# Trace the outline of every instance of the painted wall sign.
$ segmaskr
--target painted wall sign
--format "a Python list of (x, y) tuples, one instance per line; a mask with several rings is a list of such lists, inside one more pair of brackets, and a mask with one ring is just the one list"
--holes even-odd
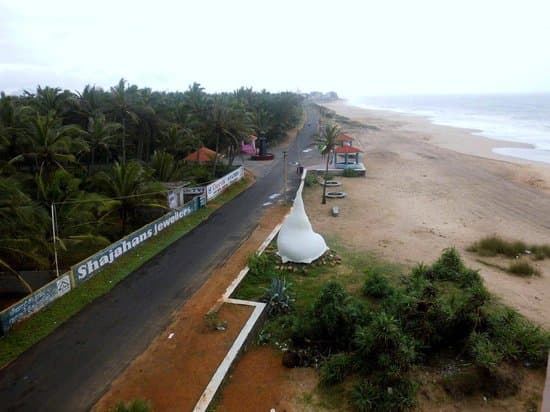
[(214, 182), (206, 187), (207, 200), (212, 200), (223, 192), (230, 185), (244, 177), (244, 167), (242, 166), (237, 169)]
[(72, 267), (75, 284), (78, 285), (87, 280), (93, 276), (125, 254), (134, 249), (149, 239), (158, 235), (165, 229), (176, 223), (181, 219), (191, 214), (200, 208), (200, 198), (196, 197), (181, 208), (172, 211), (167, 214), (114, 243), (83, 261)]
[(42, 287), (20, 301), (0, 313), (0, 317), (3, 333), (5, 333), (17, 322), (25, 318), (38, 311), (71, 290), (71, 285), (70, 274), (66, 273), (58, 278)]
[(203, 186), (198, 186), (200, 187), (182, 188), (182, 192), (185, 194), (189, 195), (196, 194), (202, 194), (204, 193), (206, 188)]

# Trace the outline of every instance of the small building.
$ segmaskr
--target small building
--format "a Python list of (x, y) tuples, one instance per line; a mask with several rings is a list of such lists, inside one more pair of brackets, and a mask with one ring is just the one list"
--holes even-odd
[(334, 168), (339, 169), (359, 169), (364, 167), (359, 160), (362, 150), (357, 148), (352, 145), (354, 139), (348, 135), (342, 134), (337, 136), (335, 140), (339, 145), (335, 147), (333, 152), (334, 154), (333, 162)]
[(334, 158), (333, 162), (334, 168), (339, 169), (345, 169), (349, 168), (353, 169), (357, 168), (361, 168), (364, 166), (359, 161), (361, 150), (352, 146), (345, 145), (341, 146), (334, 147)]
[(351, 146), (353, 141), (353, 138), (347, 135), (343, 134), (342, 134), (338, 136), (337, 136), (335, 140), (340, 146)]
[(183, 160), (189, 162), (198, 162), (199, 164), (204, 163), (212, 162), (215, 160), (217, 153), (214, 151), (206, 147), (201, 147), (200, 149), (186, 156)]

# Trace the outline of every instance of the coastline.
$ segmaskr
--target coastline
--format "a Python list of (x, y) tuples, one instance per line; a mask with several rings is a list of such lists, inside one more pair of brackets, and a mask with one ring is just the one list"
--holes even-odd
[[(501, 258), (481, 258), (467, 250), (470, 245), (484, 237), (495, 234), (511, 240), (522, 240), (529, 244), (549, 244), (550, 234), (550, 215), (547, 208), (550, 203), (550, 165), (497, 155), (490, 150), (501, 142), (473, 134), (468, 130), (431, 124), (428, 119), (395, 113), (370, 110), (348, 105), (340, 101), (322, 105), (351, 120), (342, 122), (343, 132), (355, 138), (354, 145), (363, 150), (362, 160), (368, 170), (365, 178), (342, 178), (342, 190), (348, 194), (345, 199), (331, 200), (325, 205), (319, 204), (320, 187), (306, 192), (304, 198), (308, 215), (315, 230), (353, 249), (373, 252), (381, 258), (411, 267), (418, 262), (433, 262), (444, 248), (456, 247), (468, 266), (479, 271), (490, 290), (524, 315), (545, 327), (550, 327), (550, 310), (542, 303), (550, 300), (550, 259), (531, 262), (541, 272), (541, 276), (522, 278), (512, 275), (498, 268), (508, 266), (509, 262)], [(340, 216), (335, 220), (330, 214), (330, 208), (336, 204), (340, 207)]]
[(495, 153), (492, 149), (505, 148), (530, 149), (535, 147), (530, 144), (501, 140), (475, 134), (480, 130), (470, 129), (432, 123), (429, 117), (416, 114), (410, 114), (380, 109), (366, 108), (352, 104), (344, 99), (329, 103), (324, 103), (323, 106), (353, 120), (379, 127), (382, 123), (384, 128), (406, 133), (407, 137), (445, 149), (470, 156), (518, 165), (512, 176), (514, 179), (550, 193), (550, 163), (529, 160), (513, 156), (508, 156)]
[(348, 107), (352, 110), (362, 110), (387, 120), (401, 121), (405, 122), (404, 128), (409, 131), (422, 132), (434, 132), (432, 143), (445, 148), (474, 156), (478, 156), (496, 160), (508, 161), (520, 164), (548, 165), (550, 167), (549, 163), (526, 159), (520, 157), (504, 155), (493, 152), (493, 149), (505, 148), (536, 149), (533, 144), (512, 141), (481, 135), (483, 131), (475, 128), (466, 128), (455, 126), (438, 124), (425, 115), (409, 113), (373, 108), (368, 108), (356, 105), (346, 100), (341, 100), (337, 103)]

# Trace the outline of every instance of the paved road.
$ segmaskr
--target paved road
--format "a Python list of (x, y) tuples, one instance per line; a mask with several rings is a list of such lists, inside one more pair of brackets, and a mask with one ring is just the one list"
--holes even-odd
[[(283, 184), (282, 148), (274, 151), (277, 159), (264, 166), (255, 185), (211, 215), (208, 220), (165, 250), (115, 287), (111, 292), (95, 301), (45, 339), (36, 345), (7, 367), (0, 371), (0, 410), (5, 411), (88, 411), (120, 372), (138, 355), (145, 350), (150, 343), (171, 321), (173, 313), (205, 282), (212, 268), (220, 264), (237, 249), (243, 239), (253, 231), (261, 214), (263, 204), (269, 201), (269, 195), (281, 191)], [(314, 162), (315, 152), (302, 152), (311, 142), (311, 137), (317, 130), (318, 117), (314, 111), (309, 111), (308, 120), (295, 141), (287, 148), (290, 162)], [(289, 166), (289, 187), (295, 192), (298, 180), (295, 167)]]

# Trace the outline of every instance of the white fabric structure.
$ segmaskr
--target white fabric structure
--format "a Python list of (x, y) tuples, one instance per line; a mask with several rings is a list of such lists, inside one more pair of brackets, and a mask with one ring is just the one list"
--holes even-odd
[(277, 240), (278, 253), (284, 263), (288, 262), (303, 263), (310, 263), (320, 257), (329, 249), (327, 246), (323, 237), (313, 231), (311, 224), (305, 211), (302, 197), (303, 181), (296, 194), (295, 201), (290, 213), (286, 218), (280, 230)]

